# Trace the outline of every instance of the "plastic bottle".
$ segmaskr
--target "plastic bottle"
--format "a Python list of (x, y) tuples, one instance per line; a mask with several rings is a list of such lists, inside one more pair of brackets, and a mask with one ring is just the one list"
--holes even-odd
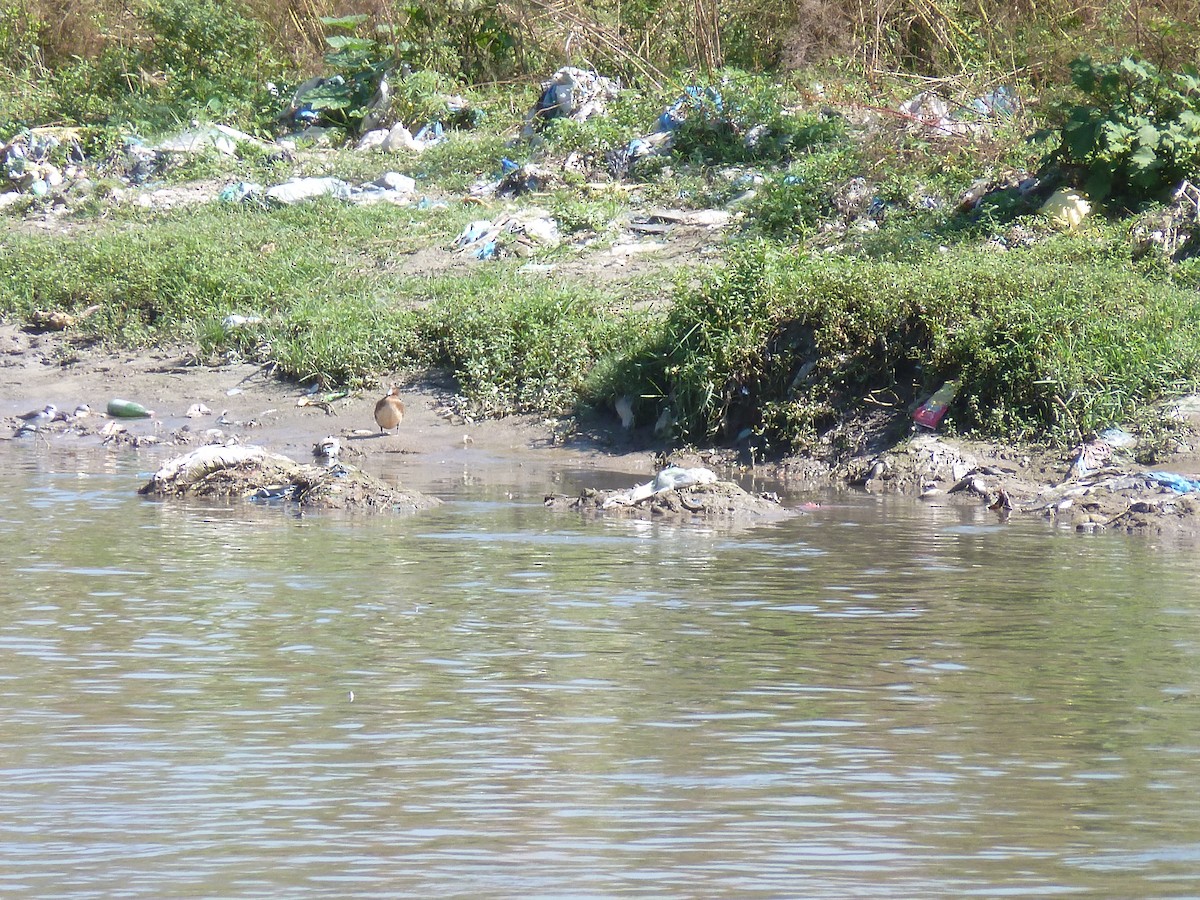
[(950, 404), (959, 390), (959, 384), (954, 381), (949, 381), (944, 384), (913, 413), (913, 418), (917, 425), (931, 429), (935, 429), (945, 415)]
[(117, 418), (144, 418), (153, 416), (154, 412), (133, 401), (121, 399), (112, 399), (107, 404), (106, 411), (109, 416)]

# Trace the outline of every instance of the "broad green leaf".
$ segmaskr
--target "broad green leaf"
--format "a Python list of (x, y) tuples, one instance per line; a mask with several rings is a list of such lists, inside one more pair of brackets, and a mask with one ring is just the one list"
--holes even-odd
[(315, 110), (345, 109), (350, 106), (350, 99), (344, 96), (340, 97), (322, 97), (312, 98), (310, 94), (305, 94), (305, 100), (306, 104)]
[(1101, 164), (1092, 168), (1084, 187), (1087, 194), (1096, 201), (1101, 201), (1108, 197), (1112, 190), (1113, 180), (1113, 172), (1107, 165)]
[(1084, 123), (1068, 123), (1063, 132), (1063, 139), (1073, 159), (1078, 160), (1083, 160), (1087, 158), (1095, 151), (1097, 142), (1097, 128), (1095, 123), (1088, 122)]
[(376, 48), (377, 43), (370, 39), (347, 35), (332, 35), (325, 38), (327, 44), (337, 50), (368, 52)]
[(1110, 121), (1102, 124), (1100, 128), (1105, 144), (1110, 151), (1123, 151), (1127, 149), (1134, 134), (1133, 129), (1119, 122)]
[(1130, 166), (1132, 171), (1136, 174), (1139, 170), (1143, 172), (1149, 171), (1155, 168), (1158, 161), (1157, 155), (1154, 149), (1148, 146), (1140, 146), (1130, 157)]
[(352, 30), (359, 25), (366, 21), (369, 17), (364, 14), (356, 14), (339, 17), (320, 17), (321, 24), (329, 28)]
[(1158, 147), (1160, 138), (1159, 128), (1150, 123), (1146, 123), (1139, 128), (1137, 133), (1138, 141), (1143, 149), (1154, 149)]

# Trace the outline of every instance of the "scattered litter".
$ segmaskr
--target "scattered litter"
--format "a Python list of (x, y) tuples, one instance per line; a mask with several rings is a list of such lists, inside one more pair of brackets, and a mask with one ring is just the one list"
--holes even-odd
[(191, 406), (185, 414), (187, 418), (198, 418), (204, 416), (212, 415), (212, 410), (202, 403), (196, 403)]
[(244, 202), (262, 194), (264, 189), (262, 185), (252, 182), (240, 181), (222, 188), (217, 197), (221, 202), (234, 203)]
[(669, 246), (666, 242), (646, 241), (633, 243), (615, 243), (607, 252), (614, 257), (623, 258), (634, 255), (660, 252), (668, 250)]
[(106, 411), (110, 417), (119, 418), (148, 418), (154, 415), (153, 411), (134, 401), (116, 398), (108, 401)]
[(608, 102), (617, 97), (620, 91), (619, 83), (603, 76), (571, 66), (559, 69), (550, 79), (542, 83), (539, 98), (526, 117), (521, 136), (525, 139), (531, 138), (543, 122), (559, 118), (568, 118), (581, 123), (594, 116), (605, 114)]
[(278, 204), (290, 205), (324, 196), (345, 200), (350, 198), (351, 188), (349, 184), (335, 177), (299, 177), (267, 189), (263, 194), (267, 199)]
[(250, 316), (234, 313), (226, 316), (222, 321), (222, 326), (225, 331), (231, 331), (252, 325), (261, 324), (263, 320), (258, 316)]
[(1013, 116), (1017, 110), (1017, 104), (1013, 93), (1006, 85), (1000, 85), (988, 93), (972, 100), (971, 107), (974, 112), (982, 116)]
[(298, 177), (265, 189), (260, 185), (248, 182), (238, 182), (222, 189), (218, 196), (218, 200), (235, 203), (259, 201), (283, 205), (292, 205), (325, 196), (353, 203), (365, 204), (379, 202), (389, 202), (402, 205), (410, 204), (417, 184), (412, 178), (395, 172), (388, 172), (373, 181), (354, 186), (335, 177)]
[(1091, 212), (1091, 205), (1083, 194), (1069, 188), (1061, 188), (1050, 195), (1040, 209), (1054, 227), (1062, 231), (1068, 231), (1077, 228)]
[(1200, 491), (1200, 480), (1191, 479), (1175, 473), (1154, 471), (1145, 473), (1145, 477), (1151, 482), (1164, 486), (1177, 493), (1184, 494)]
[(197, 154), (213, 148), (223, 155), (236, 156), (239, 144), (247, 144), (262, 149), (272, 149), (273, 145), (260, 140), (254, 136), (222, 124), (195, 125), (191, 128), (161, 140), (150, 149), (160, 153), (174, 153)]
[[(0, 143), (0, 165), (8, 190), (37, 197), (45, 197), (52, 188), (58, 188), (69, 178), (79, 174), (78, 164), (83, 158), (76, 129), (61, 128), (21, 129), (6, 143)], [(70, 144), (69, 157), (73, 162), (64, 168), (51, 162), (51, 155), (65, 142)]]
[(653, 224), (679, 225), (712, 228), (720, 228), (729, 224), (733, 217), (732, 213), (726, 210), (712, 209), (688, 210), (662, 209), (655, 209), (646, 214), (644, 221)]
[(1200, 253), (1200, 188), (1185, 178), (1174, 192), (1171, 205), (1165, 209), (1155, 210), (1141, 216), (1131, 231), (1135, 258), (1143, 256), (1154, 248), (1177, 263)]
[(394, 191), (405, 194), (410, 194), (415, 191), (416, 183), (414, 179), (409, 176), (394, 172), (388, 172), (371, 182), (372, 185), (385, 190)]
[(454, 247), (479, 259), (484, 260), (514, 256), (529, 257), (541, 249), (557, 247), (561, 239), (556, 223), (544, 210), (531, 209), (520, 213), (510, 215), (506, 214), (493, 221), (477, 220), (470, 223), (454, 241)]
[(936, 429), (947, 412), (950, 404), (959, 391), (959, 384), (955, 381), (947, 381), (933, 395), (920, 405), (913, 415), (913, 420), (917, 425), (932, 430)]
[(414, 134), (403, 124), (397, 123), (389, 129), (381, 128), (368, 131), (360, 138), (355, 147), (358, 151), (379, 150), (389, 153), (396, 153), (405, 151), (419, 153), (445, 139), (445, 131), (441, 122), (435, 122), (423, 126)]

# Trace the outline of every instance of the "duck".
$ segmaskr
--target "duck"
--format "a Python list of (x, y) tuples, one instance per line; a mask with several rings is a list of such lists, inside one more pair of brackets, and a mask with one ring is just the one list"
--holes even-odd
[(392, 386), (382, 398), (375, 404), (374, 417), (382, 432), (392, 431), (398, 428), (403, 420), (405, 409), (403, 402), (399, 399), (397, 387)]

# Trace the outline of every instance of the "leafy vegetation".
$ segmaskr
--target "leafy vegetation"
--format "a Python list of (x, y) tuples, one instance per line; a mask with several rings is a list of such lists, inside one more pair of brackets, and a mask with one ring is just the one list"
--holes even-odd
[(1033, 248), (1002, 254), (971, 248), (948, 254), (929, 254), (914, 263), (814, 255), (764, 242), (746, 245), (695, 289), (682, 289), (657, 334), (599, 372), (592, 396), (611, 399), (639, 384), (643, 421), (652, 421), (668, 405), (684, 435), (694, 440), (731, 439), (746, 429), (785, 447), (809, 440), (870, 407), (889, 407), (898, 418), (943, 380), (958, 379), (963, 391), (948, 423), (956, 428), (1014, 439), (1045, 437), (1065, 443), (1133, 416), (1145, 399), (1200, 387), (1200, 311), (1194, 301), (1195, 284), (1184, 285), (1130, 268), (1103, 239), (1086, 245), (1061, 237)]
[(1151, 63), (1127, 56), (1116, 63), (1102, 64), (1083, 57), (1071, 63), (1071, 79), (1085, 99), (1068, 107), (1059, 131), (1060, 139), (1050, 158), (1058, 164), (1082, 168), (1085, 189), (1094, 200), (1110, 199), (1129, 205), (1161, 198), (1183, 179), (1200, 173), (1200, 76), (1191, 65), (1178, 72), (1162, 72)]

